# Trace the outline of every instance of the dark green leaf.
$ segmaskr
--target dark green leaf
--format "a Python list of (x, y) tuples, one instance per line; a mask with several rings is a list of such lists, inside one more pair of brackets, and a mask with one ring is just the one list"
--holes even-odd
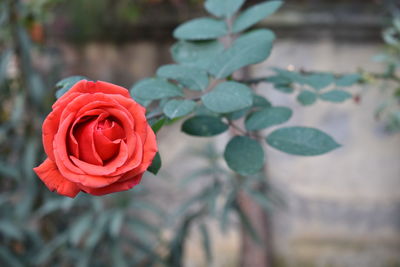
[(55, 94), (57, 99), (59, 98), (69, 90), (74, 85), (81, 80), (87, 80), (87, 78), (83, 76), (73, 76), (63, 79), (56, 84), (56, 88), (57, 90)]
[(147, 170), (155, 175), (157, 175), (157, 174), (160, 169), (162, 165), (161, 158), (159, 152), (157, 152), (153, 160), (151, 165), (149, 166)]
[(272, 14), (276, 12), (283, 3), (282, 1), (268, 1), (263, 3), (255, 5), (247, 9), (236, 18), (233, 25), (233, 33), (237, 33), (249, 28)]
[(308, 90), (304, 90), (297, 96), (297, 100), (303, 105), (306, 106), (311, 105), (316, 101), (317, 97), (317, 95), (313, 92)]
[(342, 102), (350, 98), (352, 98), (352, 95), (349, 93), (345, 91), (341, 90), (333, 90), (319, 95), (319, 99), (331, 102)]
[(193, 111), (196, 105), (197, 104), (193, 101), (189, 100), (174, 100), (176, 99), (166, 102), (168, 103), (164, 106), (163, 111), (168, 118), (172, 119), (188, 115), (189, 114)]
[(224, 49), (223, 45), (220, 42), (216, 41), (190, 42), (181, 40), (172, 46), (171, 51), (172, 56), (175, 61), (180, 63), (184, 65), (198, 67), (207, 70), (211, 62), (214, 60), (215, 56), (222, 52)]
[(205, 18), (199, 18), (188, 21), (182, 24), (175, 29), (173, 33), (173, 36), (178, 39), (191, 40), (203, 40), (214, 39), (223, 36), (227, 34), (227, 27), (224, 21), (211, 18), (203, 17)]
[(336, 143), (334, 139), (325, 133), (317, 129), (305, 127), (284, 127), (286, 128), (281, 128), (274, 131), (266, 138), (267, 143), (273, 147), (281, 151), (291, 154), (296, 155), (309, 156), (320, 155), (329, 152), (334, 149), (335, 149), (341, 146), (337, 143)]
[(145, 100), (153, 100), (165, 98), (170, 97), (183, 96), (182, 89), (175, 85), (161, 78), (149, 78), (143, 80), (139, 82), (131, 88), (131, 93), (134, 99), (138, 98)]
[(273, 32), (263, 29), (257, 30), (244, 34), (235, 40), (232, 46), (217, 56), (210, 66), (209, 72), (217, 78), (224, 78), (241, 68), (248, 65), (262, 62), (269, 56), (275, 36)]
[(214, 112), (221, 113), (227, 113), (239, 110), (248, 107), (252, 106), (252, 93), (250, 88), (243, 84), (231, 81), (218, 84), (212, 91), (202, 96), (202, 100), (204, 105), (210, 110)]
[(252, 131), (260, 130), (265, 128), (283, 123), (289, 120), (292, 115), (291, 109), (284, 107), (270, 107), (262, 110), (251, 113), (246, 119), (245, 124), (247, 130)]
[(242, 175), (248, 175), (257, 173), (263, 167), (264, 163), (264, 154), (262, 146), (255, 140), (248, 137), (242, 136), (236, 136), (230, 140), (225, 149), (224, 157), (229, 167), (236, 172)]
[(167, 119), (164, 117), (158, 120), (154, 120), (153, 122), (149, 122), (151, 126), (153, 131), (155, 132), (153, 133), (157, 133), (162, 127), (166, 122)]
[(190, 135), (197, 136), (214, 136), (226, 131), (228, 129), (228, 125), (222, 122), (220, 118), (211, 116), (206, 116), (202, 115), (200, 116), (196, 116), (192, 117), (185, 121), (182, 125), (182, 131)]
[(336, 82), (335, 82), (337, 86), (349, 86), (353, 85), (358, 82), (361, 78), (361, 75), (356, 73), (357, 74), (350, 74), (344, 75), (336, 79)]
[(245, 1), (243, 0), (207, 0), (205, 3), (205, 7), (209, 13), (210, 13), (218, 17), (229, 17), (233, 15), (236, 11), (238, 11)]
[(176, 65), (170, 64), (172, 65), (167, 65), (160, 67), (157, 71), (158, 76), (170, 79), (175, 80), (185, 87), (191, 90), (204, 90), (208, 86), (209, 80), (206, 71), (193, 67), (184, 66)]

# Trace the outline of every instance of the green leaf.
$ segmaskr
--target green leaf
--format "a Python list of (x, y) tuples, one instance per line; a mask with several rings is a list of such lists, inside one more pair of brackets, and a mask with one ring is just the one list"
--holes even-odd
[(155, 100), (170, 97), (183, 96), (182, 89), (175, 85), (161, 78), (147, 78), (139, 82), (131, 88), (131, 93), (134, 99), (138, 98), (145, 100)]
[(245, 108), (243, 109), (229, 113), (225, 114), (225, 117), (229, 120), (236, 120), (244, 116), (249, 112), (251, 108)]
[(56, 88), (57, 90), (55, 94), (55, 95), (57, 99), (61, 97), (63, 95), (74, 85), (81, 80), (87, 80), (87, 78), (83, 76), (73, 76), (63, 79), (56, 84)]
[(210, 13), (217, 17), (229, 17), (233, 15), (234, 13), (238, 11), (245, 1), (243, 0), (206, 0), (205, 5), (206, 10)]
[(172, 65), (167, 65), (160, 67), (157, 71), (157, 76), (170, 79), (175, 80), (185, 87), (191, 90), (199, 91), (203, 90), (208, 86), (209, 80), (206, 71), (193, 67), (184, 66), (176, 65), (170, 64)]
[(183, 123), (181, 130), (186, 133), (190, 135), (197, 136), (205, 136), (205, 137), (217, 135), (224, 132), (228, 129), (228, 125), (222, 122), (220, 118), (211, 116), (206, 116), (203, 115), (199, 116), (195, 116), (190, 118)]
[(260, 29), (244, 34), (235, 40), (232, 46), (217, 56), (210, 66), (209, 72), (217, 78), (224, 78), (241, 68), (248, 65), (262, 62), (269, 56), (275, 36), (273, 32), (265, 29)]
[(157, 174), (160, 169), (162, 165), (161, 158), (159, 152), (157, 152), (153, 160), (151, 165), (149, 166), (147, 170), (155, 175), (157, 175)]
[(252, 131), (260, 130), (265, 128), (283, 123), (289, 120), (292, 115), (292, 110), (288, 108), (284, 107), (270, 107), (262, 110), (251, 113), (246, 119), (245, 124), (247, 130)]
[(78, 218), (70, 228), (69, 231), (69, 239), (72, 245), (77, 246), (80, 241), (81, 240), (85, 237), (85, 233), (92, 227), (93, 223), (93, 217), (91, 214), (87, 214), (80, 217)]
[(221, 113), (227, 113), (240, 110), (247, 107), (251, 106), (253, 101), (251, 89), (245, 85), (237, 82), (230, 81), (218, 84), (212, 91), (202, 96), (202, 101), (205, 106), (210, 110), (214, 112)]
[(264, 161), (264, 154), (262, 146), (255, 140), (248, 137), (242, 136), (236, 136), (230, 140), (225, 149), (224, 157), (229, 167), (234, 171), (242, 175), (248, 175), (257, 173), (263, 167)]
[(258, 108), (263, 108), (270, 107), (272, 106), (270, 102), (265, 98), (259, 95), (253, 95), (253, 107)]
[(350, 98), (352, 98), (352, 95), (349, 93), (345, 91), (341, 90), (334, 90), (327, 92), (320, 95), (319, 96), (320, 99), (325, 101), (334, 102), (342, 102)]
[(110, 222), (109, 227), (109, 232), (111, 237), (116, 238), (119, 236), (123, 224), (124, 218), (124, 211), (122, 210), (117, 210), (113, 215)]
[(166, 105), (164, 106), (163, 111), (168, 118), (172, 119), (180, 117), (187, 115), (193, 111), (196, 105), (197, 104), (193, 101), (189, 100), (178, 100), (175, 99), (168, 101)]
[(275, 84), (274, 89), (275, 89), (283, 93), (284, 93), (288, 94), (293, 92), (294, 90), (294, 89), (291, 85), (287, 85)]
[(205, 40), (214, 39), (223, 36), (227, 34), (227, 27), (224, 21), (206, 17), (202, 18), (199, 18), (188, 21), (182, 24), (175, 29), (173, 33), (173, 36), (178, 39), (191, 40)]
[(283, 3), (282, 1), (268, 1), (263, 3), (255, 5), (247, 9), (235, 19), (233, 26), (233, 32), (236, 33), (240, 32), (252, 26), (274, 13), (278, 10)]
[(163, 127), (167, 120), (168, 119), (164, 117), (158, 120), (150, 121), (149, 119), (149, 122), (153, 131), (155, 132), (153, 133), (156, 133)]
[(212, 61), (216, 56), (224, 50), (224, 46), (219, 42), (215, 41), (190, 42), (181, 40), (173, 45), (171, 48), (171, 52), (172, 56), (175, 61), (184, 65), (198, 67), (207, 70)]
[(332, 74), (328, 73), (317, 73), (309, 75), (305, 77), (304, 78), (304, 83), (305, 83), (310, 86), (317, 90), (320, 90), (326, 87), (334, 82), (334, 77)]
[(303, 90), (297, 97), (297, 99), (302, 105), (307, 106), (311, 105), (316, 102), (317, 96), (314, 92), (308, 90)]
[(337, 86), (351, 86), (355, 84), (361, 79), (361, 75), (356, 73), (357, 74), (350, 74), (344, 75), (338, 78), (337, 78), (335, 82)]
[(320, 155), (329, 152), (334, 149), (335, 149), (341, 146), (331, 137), (325, 133), (319, 130), (314, 128), (302, 127), (284, 127), (286, 128), (281, 128), (274, 131), (266, 138), (267, 143), (273, 147), (281, 151), (291, 154), (295, 155), (308, 156)]

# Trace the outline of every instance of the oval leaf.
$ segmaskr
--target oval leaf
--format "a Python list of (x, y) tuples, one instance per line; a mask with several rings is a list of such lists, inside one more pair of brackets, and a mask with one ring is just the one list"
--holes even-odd
[(281, 151), (285, 152), (289, 154), (305, 156), (309, 156), (320, 155), (328, 152), (341, 146), (331, 137), (325, 133), (319, 130), (314, 128), (302, 127), (287, 127), (285, 128), (281, 128), (274, 131), (266, 138), (267, 143), (271, 146)]
[(297, 97), (298, 103), (299, 101), (302, 105), (307, 106), (311, 105), (316, 102), (317, 96), (314, 92), (307, 90), (305, 90), (301, 92)]
[(175, 85), (166, 81), (166, 80), (159, 78), (149, 78), (143, 80), (139, 82), (131, 88), (131, 93), (134, 99), (139, 98), (137, 99), (144, 100), (153, 100), (165, 98), (170, 97), (183, 96), (182, 89)]
[(270, 102), (265, 98), (259, 95), (253, 95), (253, 107), (258, 108), (263, 108), (270, 107), (272, 106)]
[(350, 74), (344, 75), (338, 78), (337, 78), (335, 82), (337, 86), (349, 86), (353, 85), (359, 81), (361, 79), (361, 75), (356, 73), (357, 74)]
[(168, 118), (172, 119), (184, 116), (192, 112), (197, 104), (193, 101), (189, 100), (175, 100), (175, 99), (167, 102), (163, 109), (163, 111)]
[(217, 135), (224, 132), (228, 129), (228, 125), (222, 122), (220, 118), (211, 116), (206, 116), (200, 115), (202, 116), (195, 116), (185, 121), (182, 125), (182, 131), (190, 135), (197, 136), (204, 136), (204, 137)]
[(170, 64), (172, 65), (167, 65), (160, 67), (157, 71), (157, 76), (161, 77), (175, 80), (185, 87), (192, 90), (204, 90), (208, 85), (209, 81), (207, 73), (203, 70), (197, 68), (177, 65)]
[(332, 74), (328, 73), (317, 73), (306, 76), (302, 79), (304, 79), (304, 83), (308, 85), (317, 90), (320, 90), (328, 86), (334, 82), (334, 77)]
[(248, 175), (257, 173), (263, 167), (264, 161), (264, 153), (262, 147), (258, 142), (253, 139), (243, 136), (236, 136), (230, 140), (225, 149), (224, 157), (229, 167), (234, 171), (242, 175)]
[(233, 33), (237, 33), (246, 29), (254, 25), (272, 14), (276, 12), (283, 3), (282, 1), (270, 1), (255, 5), (247, 9), (235, 19), (233, 26)]
[(239, 83), (230, 81), (218, 84), (212, 91), (202, 96), (202, 100), (204, 105), (210, 110), (214, 112), (221, 113), (227, 113), (243, 109), (252, 105), (252, 93), (250, 89), (246, 85)]
[(193, 66), (204, 69), (208, 69), (208, 68), (215, 56), (222, 52), (224, 50), (224, 46), (220, 42), (216, 41), (212, 41), (192, 42), (180, 40), (171, 47), (171, 53), (174, 60), (179, 63), (189, 66)]
[(223, 36), (227, 34), (227, 29), (226, 24), (224, 21), (211, 18), (205, 18), (199, 18), (188, 21), (182, 24), (175, 29), (173, 33), (173, 36), (178, 39), (191, 40), (203, 40), (214, 39)]
[(331, 91), (330, 91), (320, 95), (319, 98), (322, 100), (332, 102), (342, 102), (350, 98), (352, 98), (352, 95), (349, 93), (345, 91), (341, 90), (333, 90)]
[(245, 0), (207, 0), (205, 3), (205, 7), (208, 12), (218, 17), (228, 17), (232, 15), (237, 11), (238, 11), (243, 4)]
[(63, 79), (56, 84), (56, 88), (57, 90), (55, 94), (55, 95), (57, 99), (61, 97), (63, 95), (74, 85), (81, 80), (87, 80), (87, 78), (83, 76), (72, 76), (64, 79)]
[(247, 130), (251, 131), (260, 130), (271, 126), (280, 124), (285, 122), (289, 120), (292, 115), (292, 110), (288, 108), (284, 107), (269, 107), (271, 108), (266, 108), (262, 110), (251, 113), (246, 119), (245, 124)]
[(264, 60), (269, 56), (275, 36), (273, 32), (263, 29), (247, 33), (236, 39), (232, 46), (217, 56), (210, 66), (209, 72), (217, 78), (224, 78), (241, 68), (248, 65), (262, 62)]

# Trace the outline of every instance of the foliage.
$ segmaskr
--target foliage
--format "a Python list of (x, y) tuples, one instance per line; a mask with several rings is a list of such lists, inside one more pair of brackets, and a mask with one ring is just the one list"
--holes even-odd
[[(268, 83), (281, 92), (297, 94), (297, 100), (307, 107), (317, 101), (342, 102), (352, 97), (343, 87), (354, 85), (361, 77), (357, 74), (337, 76), (330, 73), (313, 73), (274, 68), (274, 75), (253, 79), (239, 79), (237, 73), (249, 66), (266, 60), (271, 52), (275, 35), (268, 29), (252, 29), (256, 24), (276, 11), (281, 5), (282, 1), (268, 1), (240, 10), (244, 1), (234, 0), (221, 1), (207, 0), (204, 5), (212, 17), (197, 18), (182, 24), (174, 32), (177, 41), (170, 50), (176, 63), (159, 67), (155, 77), (147, 78), (132, 86), (130, 95), (149, 110), (147, 116), (155, 133), (167, 125), (182, 120), (182, 132), (195, 137), (208, 137), (230, 132), (222, 157), (232, 172), (221, 163), (221, 153), (208, 146), (198, 154), (208, 160), (207, 166), (197, 170), (183, 181), (186, 185), (200, 178), (206, 181), (203, 188), (179, 207), (172, 215), (168, 216), (158, 207), (145, 199), (146, 191), (140, 187), (132, 191), (99, 198), (84, 195), (72, 200), (49, 193), (34, 175), (32, 169), (44, 156), (40, 143), (40, 126), (54, 99), (46, 93), (51, 90), (32, 64), (31, 51), (34, 46), (29, 39), (27, 20), (32, 20), (31, 7), (23, 1), (7, 0), (1, 2), (0, 17), (1, 33), (0, 82), (1, 89), (0, 168), (1, 181), (0, 208), (2, 216), (0, 224), (0, 240), (5, 246), (0, 247), (0, 264), (7, 266), (54, 266), (76, 262), (78, 266), (114, 265), (119, 266), (150, 266), (154, 264), (182, 266), (185, 242), (194, 227), (201, 234), (206, 258), (212, 260), (209, 234), (205, 220), (212, 218), (218, 220), (223, 231), (230, 225), (232, 216), (236, 217), (250, 235), (259, 240), (258, 234), (238, 201), (238, 195), (244, 192), (266, 210), (270, 209), (275, 197), (268, 185), (262, 171), (265, 164), (264, 146), (268, 145), (289, 154), (308, 156), (326, 153), (340, 146), (329, 135), (317, 129), (297, 126), (281, 127), (283, 123), (289, 122), (292, 115), (291, 107), (275, 106), (253, 87), (257, 83)], [(60, 97), (82, 76), (65, 78), (56, 84), (56, 97)], [(6, 73), (13, 56), (17, 61), (18, 72), (12, 75)], [(161, 158), (158, 154), (149, 171), (156, 174), (161, 166)], [(174, 232), (173, 238), (166, 238), (161, 234), (165, 228)], [(38, 14), (45, 14), (47, 5), (37, 6)], [(259, 130), (273, 130), (267, 135)], [(143, 214), (137, 211), (144, 208)]]

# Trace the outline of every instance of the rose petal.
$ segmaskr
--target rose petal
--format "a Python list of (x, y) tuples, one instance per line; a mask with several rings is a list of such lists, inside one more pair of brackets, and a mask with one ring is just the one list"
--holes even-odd
[(105, 187), (99, 188), (93, 188), (82, 186), (80, 186), (81, 189), (87, 193), (94, 195), (99, 196), (116, 192), (125, 191), (130, 189), (139, 184), (143, 175), (143, 173), (122, 182), (117, 182)]
[(56, 164), (51, 160), (48, 157), (41, 165), (33, 169), (38, 176), (51, 191), (55, 191), (59, 194), (73, 198), (80, 192), (80, 188), (74, 183), (63, 177), (58, 170)]

